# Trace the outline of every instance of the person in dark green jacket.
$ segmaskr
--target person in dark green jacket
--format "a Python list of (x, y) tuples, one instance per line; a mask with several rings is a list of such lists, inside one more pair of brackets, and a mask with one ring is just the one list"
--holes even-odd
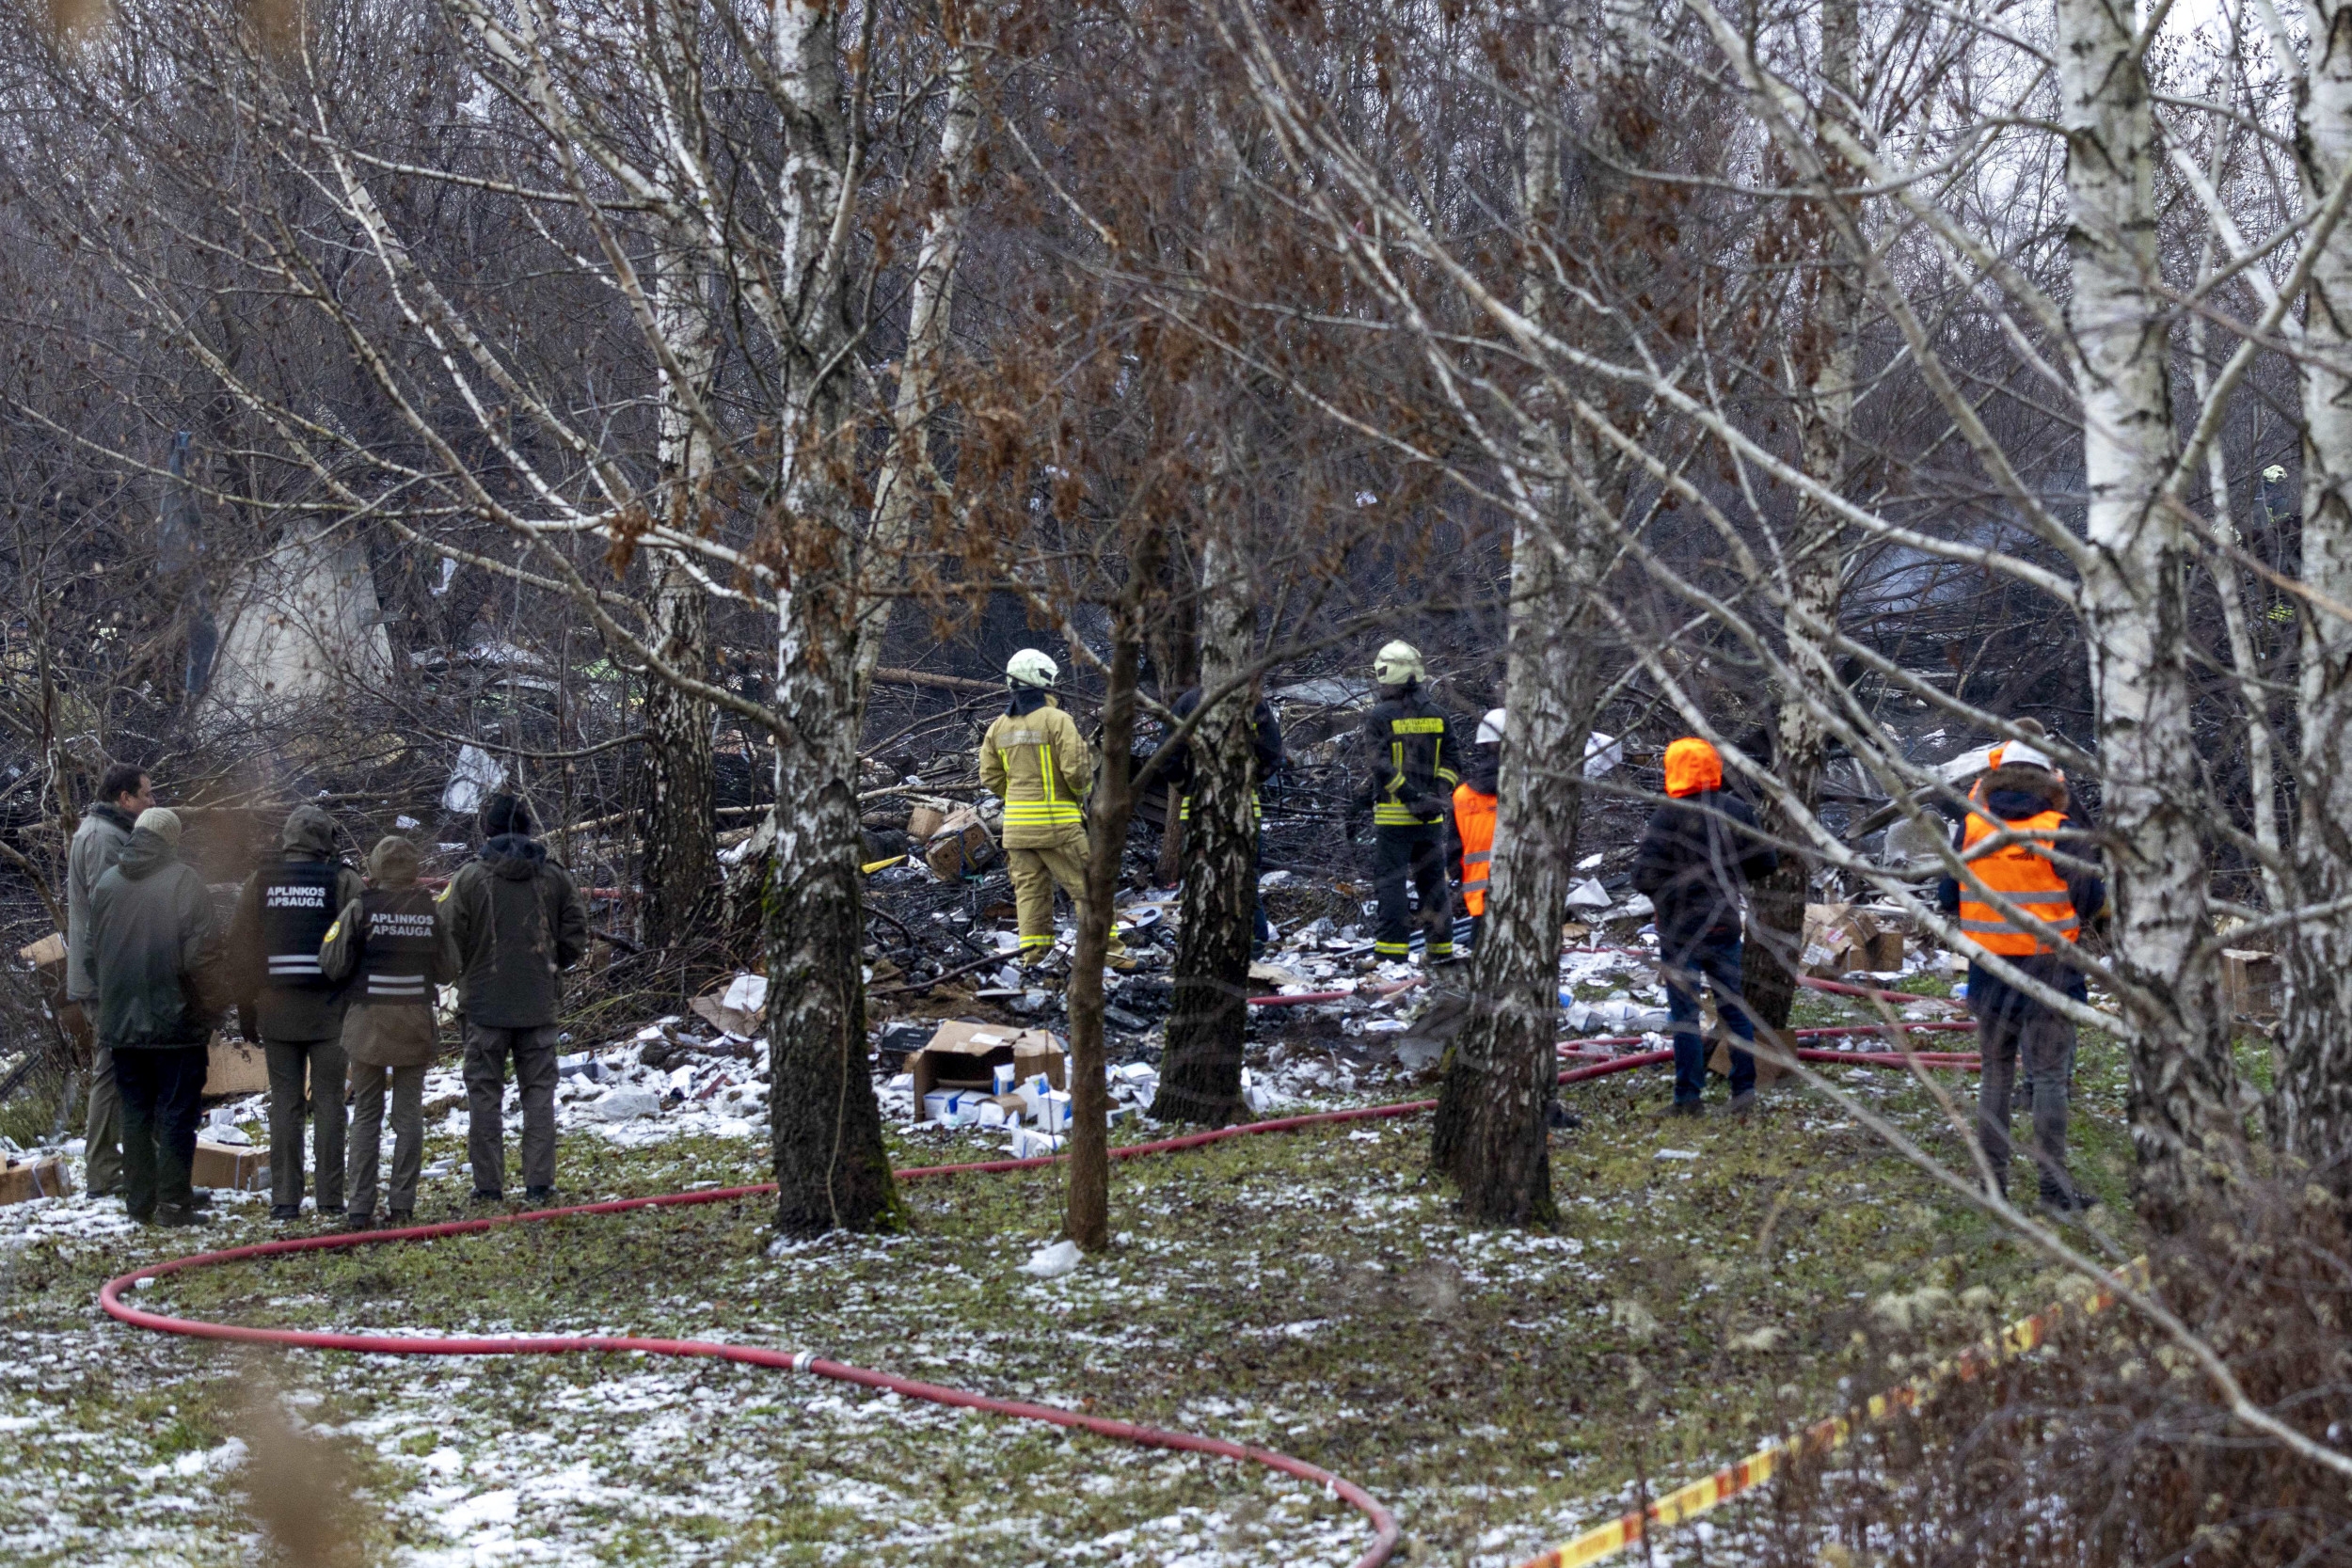
[(298, 1218), (305, 1187), (303, 1138), (306, 1112), (313, 1129), (316, 1211), (323, 1218), (344, 1212), (346, 1060), (342, 1042), (343, 1006), (338, 987), (321, 971), (320, 948), (339, 911), (364, 893), (359, 873), (337, 860), (334, 819), (313, 805), (296, 806), (283, 824), (280, 851), (255, 869), (242, 888), (229, 928), (228, 948), (248, 1029), (257, 1027), (268, 1069), (272, 1220), (283, 1222)]
[(504, 1156), (502, 1108), (507, 1058), (513, 1056), (524, 1123), (519, 1154), (528, 1197), (540, 1202), (553, 1196), (560, 974), (585, 953), (588, 936), (587, 909), (570, 877), (530, 835), (533, 825), (527, 806), (514, 796), (497, 795), (484, 806), (485, 842), (479, 857), (459, 868), (441, 896), (442, 915), (457, 974), (469, 1121), (469, 1148), (475, 1199), (491, 1202), (503, 1197)]
[(204, 1085), (222, 968), (220, 934), (208, 890), (197, 873), (177, 858), (181, 823), (173, 812), (152, 807), (140, 815), (116, 863), (100, 878), (90, 896), (90, 952), (95, 974), (98, 1041), (113, 1053), (121, 1106), (124, 1201), (130, 1216), (142, 1223), (200, 1224), (191, 1182), (199, 1101)]
[(121, 1184), (119, 1110), (111, 1053), (93, 1038), (96, 986), (89, 948), (89, 897), (99, 879), (113, 865), (129, 837), (139, 814), (156, 803), (148, 773), (132, 764), (115, 764), (103, 774), (98, 795), (73, 832), (69, 850), (67, 906), (68, 973), (64, 1022), (79, 1045), (87, 1045), (91, 1057), (85, 1131), (87, 1194), (93, 1197), (117, 1196)]

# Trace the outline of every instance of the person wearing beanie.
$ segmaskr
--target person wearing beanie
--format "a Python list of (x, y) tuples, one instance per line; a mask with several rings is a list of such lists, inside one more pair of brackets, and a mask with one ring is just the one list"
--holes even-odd
[(61, 1022), (91, 1057), (85, 1124), (86, 1189), (90, 1197), (115, 1196), (121, 1188), (119, 1106), (111, 1052), (96, 1042), (93, 1019), (96, 1001), (95, 967), (90, 949), (89, 898), (98, 879), (113, 865), (133, 832), (137, 816), (154, 804), (151, 782), (144, 769), (128, 763), (112, 765), (101, 779), (98, 795), (76, 827), (69, 847), (67, 885), (67, 984)]
[(305, 1186), (303, 1133), (307, 1110), (312, 1128), (316, 1207), (321, 1217), (343, 1213), (346, 1066), (341, 1042), (342, 1005), (337, 990), (320, 969), (319, 950), (337, 911), (365, 892), (359, 874), (335, 858), (336, 830), (332, 819), (316, 806), (294, 807), (282, 827), (279, 849), (246, 878), (228, 929), (230, 959), (248, 1038), (259, 1036), (268, 1066), (272, 1220), (283, 1223), (299, 1217)]
[(191, 1182), (197, 1120), (222, 977), (219, 933), (209, 893), (200, 876), (179, 860), (181, 819), (171, 811), (152, 807), (139, 814), (115, 863), (100, 877), (89, 896), (89, 922), (99, 1044), (112, 1053), (121, 1114), (123, 1198), (130, 1216), (141, 1223), (191, 1225), (202, 1222)]
[[(1738, 1043), (1754, 1040), (1756, 1021), (1740, 998), (1744, 885), (1777, 869), (1777, 852), (1760, 834), (1750, 803), (1724, 789), (1722, 756), (1706, 739), (1687, 736), (1670, 743), (1664, 760), (1666, 800), (1655, 811), (1637, 850), (1632, 884), (1653, 901), (1661, 960), (1668, 993), (1676, 1071), (1674, 1112), (1687, 1117), (1700, 1114), (1707, 1075), (1707, 1053), (1699, 1030), (1701, 984), (1712, 989), (1720, 1017)], [(1756, 1073), (1753, 1054), (1735, 1042), (1729, 1050), (1731, 1110), (1742, 1114), (1754, 1106)]]
[(439, 987), (453, 971), (440, 910), (430, 892), (416, 885), (420, 858), (413, 842), (396, 833), (380, 839), (369, 856), (370, 888), (342, 909), (319, 949), (320, 967), (330, 982), (346, 988), (342, 1044), (354, 1090), (346, 1179), (350, 1229), (373, 1227), (388, 1087), (395, 1148), (388, 1195), (388, 1222), (397, 1227), (412, 1221), (421, 1164), (423, 1081), (437, 1048), (436, 1007)]
[(522, 1106), (521, 1166), (528, 1197), (540, 1202), (553, 1196), (556, 1149), (554, 1094), (558, 1079), (560, 972), (577, 962), (588, 946), (587, 909), (568, 873), (531, 835), (534, 824), (526, 803), (512, 795), (499, 794), (485, 801), (482, 818), (485, 838), (480, 856), (460, 867), (439, 899), (464, 1022), (464, 1073), (469, 1103), (469, 1149), (475, 1200), (501, 1201), (504, 1187), (503, 1095), (510, 1055)]

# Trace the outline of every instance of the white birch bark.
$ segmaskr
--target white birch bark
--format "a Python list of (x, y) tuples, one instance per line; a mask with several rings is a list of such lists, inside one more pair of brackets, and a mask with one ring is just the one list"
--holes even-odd
[[(1788, 800), (1814, 809), (1829, 741), (1825, 718), (1838, 676), (1828, 642), (1835, 630), (1845, 571), (1845, 527), (1836, 513), (1808, 496), (1799, 499), (1798, 523), (1787, 555), (1784, 620), (1788, 675), (1778, 699), (1774, 761)], [(1815, 287), (1797, 329), (1796, 360), (1806, 373), (1798, 413), (1804, 472), (1827, 490), (1843, 490), (1854, 393), (1860, 295), (1859, 259), (1846, 256), (1829, 223), (1810, 226), (1817, 244)], [(1804, 917), (1811, 876), (1811, 858), (1784, 848), (1778, 868), (1753, 887), (1741, 992), (1767, 1024), (1788, 1025), (1802, 956)], [(1853, 62), (1861, 37), (1858, 0), (1825, 0), (1820, 11), (1821, 117), (1845, 121), (1854, 91)], [(1759, 804), (1759, 826), (1780, 840), (1800, 836), (1781, 796), (1768, 794)], [(1832, 180), (1843, 182), (1852, 170), (1824, 139), (1819, 150)]]
[[(2340, 1195), (2352, 1192), (2352, 921), (2336, 914), (2298, 923), (2284, 944), (2290, 990), (2280, 1037), (2283, 1059), (2271, 1111), (2281, 1149), (2306, 1163)], [(2301, 578), (2316, 597), (2342, 605), (2352, 597), (2352, 227), (2336, 227), (2310, 272), (2300, 340), (2303, 414)], [(2309, 907), (2352, 895), (2352, 626), (2314, 603), (2301, 610), (2299, 800), (2293, 865), (2296, 901)], [(2309, 56), (2297, 98), (2296, 145), (2304, 198), (2314, 209), (2352, 163), (2352, 6), (2344, 0), (2306, 0)]]
[(780, 177), (778, 276), (787, 284), (794, 327), (776, 371), (784, 379), (781, 552), (787, 578), (779, 595), (775, 708), (789, 727), (778, 736), (772, 861), (766, 913), (770, 974), (773, 1158), (778, 1185), (777, 1227), (790, 1235), (896, 1224), (898, 1212), (866, 1057), (856, 786), (858, 598), (855, 518), (836, 467), (851, 409), (844, 352), (850, 339), (844, 253), (855, 160), (840, 71), (839, 10), (820, 0), (777, 0), (770, 11), (786, 152)]
[[(1455, 1180), (1467, 1215), (1494, 1224), (1554, 1223), (1546, 1109), (1555, 1090), (1558, 965), (1569, 863), (1580, 825), (1582, 773), (1593, 686), (1590, 595), (1595, 590), (1601, 525), (1587, 516), (1565, 469), (1574, 463), (1589, 477), (1598, 465), (1580, 432), (1549, 422), (1536, 427), (1518, 487), (1523, 509), (1514, 527), (1504, 702), (1506, 720), (1487, 898), (1471, 966), (1473, 1006), (1449, 1059), (1432, 1145), (1432, 1164)], [(1533, 71), (1537, 101), (1528, 118), (1520, 196), (1521, 220), (1534, 245), (1556, 226), (1563, 201), (1557, 38), (1543, 31)], [(1549, 305), (1541, 261), (1531, 261), (1521, 287), (1522, 309), (1541, 320)]]
[[(713, 814), (712, 706), (693, 694), (657, 679), (646, 687), (647, 774), (641, 817), (642, 933), (649, 944), (669, 944), (686, 937), (713, 895), (718, 877)], [(716, 325), (704, 246), (694, 226), (671, 222), (655, 263), (654, 319), (659, 343), (668, 362), (660, 367), (662, 393), (658, 418), (659, 510), (672, 530), (695, 533), (715, 459), (706, 411), (717, 360)], [(664, 551), (656, 559), (651, 640), (667, 666), (706, 675), (711, 667), (707, 596), (680, 556)], [(686, 157), (697, 154), (701, 119), (696, 0), (660, 7), (654, 20), (673, 138)]]
[(2078, 346), (2087, 502), (2082, 596), (2097, 701), (2104, 818), (2114, 904), (2114, 948), (2132, 1018), (2131, 1107), (2143, 1214), (2160, 1227), (2178, 1225), (2239, 1163), (2231, 1119), (2237, 1094), (2213, 957), (2201, 949), (2209, 926), (2198, 758), (2191, 721), (2183, 531), (2175, 514), (2158, 503), (2174, 443), (2166, 365), (2168, 309), (2160, 294), (2153, 176), (2156, 149), (2152, 103), (2130, 9), (2101, 0), (2058, 0), (2056, 35), (2071, 208), (2072, 295), (2066, 320)]
[(936, 411), (950, 337), (956, 272), (973, 202), (980, 122), (969, 55), (956, 43), (949, 58), (947, 98), (941, 121), (938, 157), (941, 200), (928, 213), (911, 287), (907, 335), (892, 411), (894, 436), (876, 479), (875, 520), (866, 549), (866, 608), (862, 615), (857, 662), (859, 708), (880, 658), (905, 547), (912, 538), (918, 510), (931, 491), (932, 467), (928, 425)]
[[(1256, 899), (1253, 857), (1251, 689), (1246, 686), (1203, 712), (1189, 742), (1193, 769), (1190, 819), (1184, 828), (1183, 918), (1162, 1079), (1152, 1112), (1157, 1118), (1221, 1125), (1240, 1118), (1251, 922)], [(1204, 697), (1237, 680), (1247, 671), (1255, 646), (1256, 605), (1248, 558), (1233, 535), (1237, 525), (1227, 507), (1219, 506), (1203, 541), (1200, 570), (1200, 689)]]

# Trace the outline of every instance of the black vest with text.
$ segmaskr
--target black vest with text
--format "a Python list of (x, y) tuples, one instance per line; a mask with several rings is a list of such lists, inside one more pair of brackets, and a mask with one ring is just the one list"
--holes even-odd
[(266, 982), (272, 987), (290, 990), (328, 990), (319, 963), (320, 949), (338, 912), (332, 901), (342, 867), (333, 861), (283, 861), (262, 875), (260, 885), (262, 937), (266, 956)]
[(355, 1000), (374, 1004), (428, 1005), (434, 999), (438, 980), (439, 945), (436, 935), (436, 909), (433, 895), (423, 888), (412, 887), (394, 890), (373, 889), (364, 893), (361, 903), (364, 938), (359, 956)]

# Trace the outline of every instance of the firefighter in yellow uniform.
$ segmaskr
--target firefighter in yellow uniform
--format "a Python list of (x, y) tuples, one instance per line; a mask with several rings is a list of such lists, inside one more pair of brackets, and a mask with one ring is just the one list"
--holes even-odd
[[(1084, 916), (1089, 849), (1084, 803), (1092, 783), (1093, 758), (1074, 721), (1054, 702), (1051, 691), (1059, 677), (1057, 663), (1041, 650), (1023, 649), (1007, 665), (1008, 710), (992, 723), (982, 740), (979, 755), (981, 784), (1005, 801), (1001, 840), (1007, 853), (1015, 897), (1023, 963), (1032, 965), (1044, 959), (1055, 944), (1054, 895), (1057, 884)], [(1110, 955), (1122, 958), (1124, 950), (1115, 927), (1110, 934)]]

